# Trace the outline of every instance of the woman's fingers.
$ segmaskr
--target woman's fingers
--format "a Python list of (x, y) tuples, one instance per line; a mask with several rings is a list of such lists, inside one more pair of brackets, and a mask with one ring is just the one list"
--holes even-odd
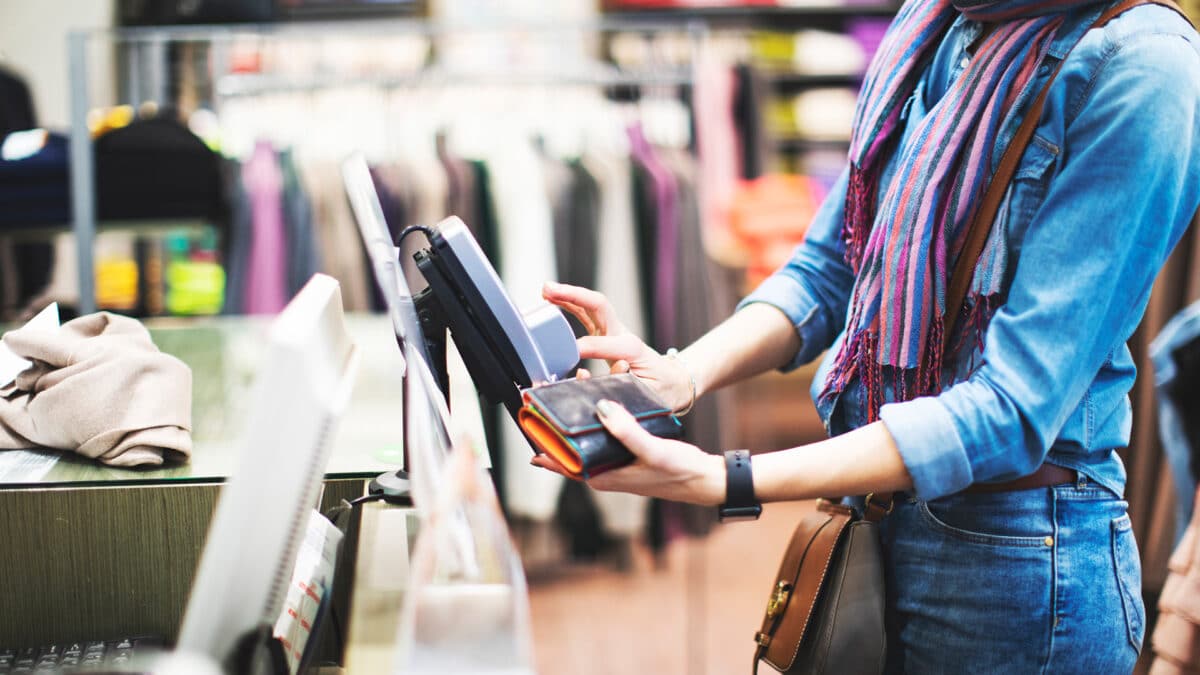
[(575, 305), (589, 311), (603, 314), (610, 310), (610, 306), (606, 297), (597, 291), (577, 286), (552, 282), (545, 282), (543, 289), (543, 297), (547, 300), (558, 304), (562, 302)]
[(600, 421), (608, 431), (637, 457), (648, 461), (654, 453), (656, 444), (662, 440), (647, 432), (624, 407), (615, 401), (603, 400), (597, 404), (597, 411)]
[(590, 371), (585, 368), (578, 368), (575, 375), (576, 379), (582, 380), (586, 380), (592, 377)]
[(635, 335), (626, 333), (621, 335), (611, 336), (586, 336), (576, 339), (581, 358), (585, 359), (589, 358), (602, 359), (611, 363), (622, 360), (632, 362), (642, 355), (645, 348), (644, 343)]
[(546, 469), (552, 471), (572, 480), (580, 481), (581, 479), (577, 476), (570, 474), (559, 462), (545, 454), (536, 454), (531, 461), (531, 465)]
[(583, 325), (589, 335), (602, 335), (607, 333), (607, 326), (599, 322), (598, 318), (591, 312), (575, 304), (563, 301), (558, 302), (550, 301), (577, 318)]
[(610, 374), (622, 374), (630, 371), (630, 366), (628, 362), (624, 360), (619, 360), (611, 364), (610, 370)]

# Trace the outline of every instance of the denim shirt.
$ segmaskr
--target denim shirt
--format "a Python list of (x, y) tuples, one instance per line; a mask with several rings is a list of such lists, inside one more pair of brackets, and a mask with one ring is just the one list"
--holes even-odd
[[(1063, 23), (1030, 89), (1039, 92), (1056, 64), (1063, 68), (1051, 86), (1038, 128), (1019, 164), (993, 227), (993, 237), (1004, 237), (1007, 262), (1006, 296), (985, 330), (982, 353), (957, 353), (942, 377), (951, 381), (939, 395), (883, 405), (880, 416), (895, 440), (919, 498), (932, 499), (959, 491), (974, 483), (1010, 480), (1034, 471), (1044, 461), (1071, 468), (1121, 496), (1127, 474), (1116, 451), (1129, 443), (1132, 415), (1128, 394), (1137, 373), (1127, 343), (1144, 313), (1155, 277), (1200, 204), (1200, 39), (1183, 18), (1161, 6), (1139, 6), (1099, 29), (1087, 31), (1103, 8), (1083, 9)], [(846, 263), (840, 235), (848, 174), (844, 172), (815, 216), (806, 239), (787, 262), (738, 306), (761, 301), (781, 309), (794, 324), (802, 344), (785, 371), (810, 361), (828, 349), (812, 387), (814, 401), (843, 338), (854, 275)], [(962, 71), (981, 26), (960, 16), (949, 30), (904, 111), (907, 134)], [(832, 405), (818, 407), (829, 434), (841, 434), (868, 422), (861, 383), (854, 381)], [(1014, 114), (1001, 128), (1002, 143), (1013, 137), (1020, 120)], [(881, 192), (896, 167), (885, 164)]]

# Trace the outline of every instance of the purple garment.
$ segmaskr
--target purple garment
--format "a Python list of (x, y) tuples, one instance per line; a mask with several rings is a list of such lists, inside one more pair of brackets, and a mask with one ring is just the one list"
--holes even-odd
[(243, 307), (247, 314), (277, 314), (284, 308), (288, 299), (286, 289), (286, 242), (282, 200), (283, 178), (276, 154), (268, 142), (259, 142), (249, 160), (242, 167), (242, 178), (250, 201), (252, 233)]
[(657, 219), (657, 226), (654, 304), (654, 323), (656, 341), (661, 345), (673, 345), (676, 339), (676, 259), (678, 244), (678, 187), (675, 176), (663, 163), (647, 140), (639, 123), (634, 123), (627, 128), (632, 158), (649, 174), (653, 186)]

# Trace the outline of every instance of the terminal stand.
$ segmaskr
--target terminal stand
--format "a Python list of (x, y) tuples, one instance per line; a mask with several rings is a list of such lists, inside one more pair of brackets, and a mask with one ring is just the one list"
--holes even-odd
[(428, 351), (433, 362), (432, 368), (444, 395), (449, 396), (449, 384), (446, 365), (447, 329), (451, 333), (470, 375), (487, 401), (502, 404), (515, 421), (522, 402), (520, 386), (529, 387), (530, 383), (513, 382), (497, 355), (497, 348), (489, 342), (472, 318), (466, 302), (444, 303), (439, 298), (459, 296), (444, 271), (426, 249), (414, 254), (418, 268), (430, 286), (413, 297)]
[(224, 666), (225, 672), (253, 675), (291, 675), (283, 645), (273, 634), (273, 626), (263, 623), (255, 630), (244, 635), (237, 643)]

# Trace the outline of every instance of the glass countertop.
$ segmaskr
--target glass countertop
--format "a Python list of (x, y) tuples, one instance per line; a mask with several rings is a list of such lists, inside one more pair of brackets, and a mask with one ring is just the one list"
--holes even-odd
[[(242, 429), (249, 422), (251, 389), (257, 367), (267, 348), (266, 336), (272, 317), (217, 317), (198, 319), (149, 319), (144, 321), (158, 347), (189, 364), (193, 374), (193, 449), (191, 461), (146, 468), (116, 468), (75, 454), (49, 450), (0, 451), (0, 488), (14, 488), (164, 484), (170, 482), (219, 482), (236, 470)], [(351, 315), (346, 317), (347, 329), (360, 350), (361, 360), (349, 406), (339, 422), (326, 472), (326, 478), (366, 478), (401, 467), (403, 447), (401, 418), (402, 359), (387, 315)], [(22, 471), (4, 464), (25, 463)]]

